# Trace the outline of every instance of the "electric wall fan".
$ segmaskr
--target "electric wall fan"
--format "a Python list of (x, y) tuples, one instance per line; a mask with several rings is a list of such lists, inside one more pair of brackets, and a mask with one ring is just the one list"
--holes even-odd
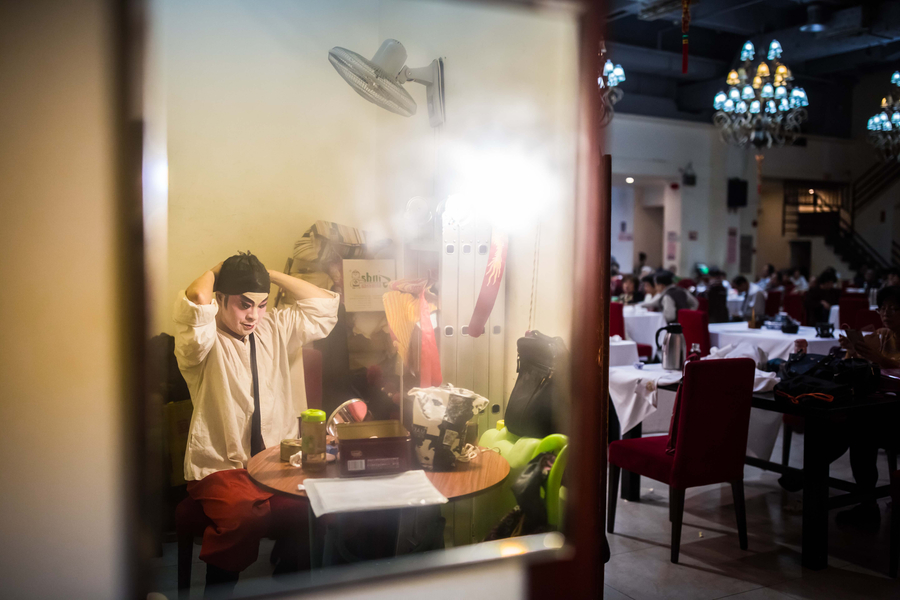
[(407, 53), (403, 45), (397, 40), (386, 39), (371, 60), (342, 47), (334, 47), (329, 52), (329, 60), (340, 75), (358, 94), (370, 102), (399, 115), (410, 117), (416, 113), (416, 102), (402, 85), (408, 81), (413, 81), (425, 85), (430, 124), (433, 128), (444, 123), (444, 100), (443, 59), (437, 58), (431, 64), (420, 68), (410, 68), (405, 65)]

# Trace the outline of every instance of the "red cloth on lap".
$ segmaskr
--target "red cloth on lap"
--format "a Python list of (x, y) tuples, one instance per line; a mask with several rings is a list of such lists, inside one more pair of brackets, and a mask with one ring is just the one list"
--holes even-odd
[(187, 493), (202, 506), (204, 512), (214, 523), (204, 533), (200, 556), (201, 560), (228, 571), (242, 571), (257, 560), (260, 540), (268, 535), (272, 528), (272, 512), (269, 500), (274, 495), (262, 490), (253, 483), (245, 469), (236, 469), (216, 472), (198, 481), (187, 482)]

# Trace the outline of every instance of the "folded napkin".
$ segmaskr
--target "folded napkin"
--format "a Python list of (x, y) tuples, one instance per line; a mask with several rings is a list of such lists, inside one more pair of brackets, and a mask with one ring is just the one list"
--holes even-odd
[(647, 365), (641, 369), (630, 366), (615, 367), (609, 369), (609, 393), (619, 420), (622, 434), (641, 422), (648, 416), (657, 410), (658, 403), (658, 386), (676, 383), (681, 380), (682, 375), (681, 371), (664, 371), (660, 365)]

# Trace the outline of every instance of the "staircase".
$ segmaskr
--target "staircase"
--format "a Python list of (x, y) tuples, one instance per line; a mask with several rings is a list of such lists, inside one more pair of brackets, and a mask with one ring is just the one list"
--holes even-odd
[(900, 163), (877, 163), (853, 182), (812, 181), (808, 180), (785, 180), (782, 222), (782, 235), (791, 234), (801, 236), (823, 236), (825, 242), (852, 270), (856, 270), (864, 264), (881, 268), (900, 265), (900, 245), (894, 242), (890, 258), (885, 258), (870, 245), (854, 228), (855, 219), (861, 210), (874, 201), (900, 178)]

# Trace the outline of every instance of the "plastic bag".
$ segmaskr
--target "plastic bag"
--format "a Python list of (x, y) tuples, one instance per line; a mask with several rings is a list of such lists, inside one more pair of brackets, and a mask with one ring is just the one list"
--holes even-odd
[(463, 458), (467, 422), (480, 413), (489, 405), (487, 399), (468, 390), (446, 384), (440, 387), (414, 388), (409, 392), (413, 399), (413, 425), (411, 434), (419, 462), (423, 469), (438, 471), (452, 470), (455, 466), (457, 458)]

